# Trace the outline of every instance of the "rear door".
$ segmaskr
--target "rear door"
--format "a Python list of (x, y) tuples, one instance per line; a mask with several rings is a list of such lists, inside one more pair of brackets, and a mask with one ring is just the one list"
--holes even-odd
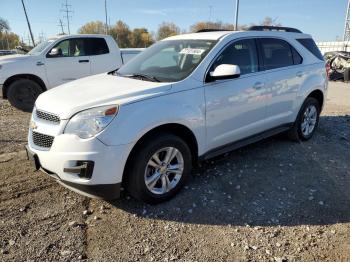
[(293, 114), (293, 104), (296, 98), (297, 93), (302, 83), (305, 76), (302, 66), (302, 58), (298, 52), (285, 40), (273, 38), (259, 38), (258, 43), (263, 65), (263, 69), (266, 73), (267, 79), (266, 87), (268, 91), (268, 96), (266, 112), (266, 121), (270, 128), (276, 127), (285, 124), (289, 123), (293, 120), (291, 118)]
[(45, 64), (47, 77), (49, 82), (52, 87), (74, 80), (90, 75), (90, 59), (87, 53), (86, 46), (84, 38), (72, 38), (70, 39), (62, 40), (53, 47), (59, 50), (59, 54), (55, 56), (50, 56), (50, 50), (46, 57)]
[(91, 74), (97, 74), (110, 71), (117, 69), (120, 58), (111, 54), (111, 51), (108, 46), (105, 39), (103, 38), (93, 37), (87, 39), (87, 45), (88, 53), (90, 57), (91, 67)]

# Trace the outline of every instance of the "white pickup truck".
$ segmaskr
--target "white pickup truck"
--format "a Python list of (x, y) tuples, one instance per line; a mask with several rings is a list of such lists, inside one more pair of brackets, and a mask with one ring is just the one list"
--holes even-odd
[(142, 51), (142, 49), (119, 49), (118, 45), (111, 36), (103, 35), (81, 35), (67, 35), (51, 38), (37, 46), (25, 55), (13, 55), (5, 56), (0, 58), (0, 89), (2, 88), (3, 98), (8, 99), (12, 105), (19, 109), (26, 111), (31, 111), (35, 101), (39, 94), (53, 87), (87, 76), (97, 74), (114, 70), (120, 67), (134, 56)]

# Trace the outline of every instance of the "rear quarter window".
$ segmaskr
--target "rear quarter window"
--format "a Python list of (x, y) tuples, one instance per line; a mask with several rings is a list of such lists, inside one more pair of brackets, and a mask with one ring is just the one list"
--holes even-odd
[(306, 39), (297, 39), (297, 41), (301, 44), (309, 51), (315, 56), (319, 59), (323, 61), (324, 61), (324, 58), (321, 53), (319, 49), (313, 39), (309, 38), (304, 38)]

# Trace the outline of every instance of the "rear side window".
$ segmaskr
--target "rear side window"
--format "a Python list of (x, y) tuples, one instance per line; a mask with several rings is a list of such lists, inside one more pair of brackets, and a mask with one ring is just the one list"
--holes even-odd
[(277, 39), (267, 38), (265, 39), (259, 39), (262, 56), (264, 67), (265, 70), (269, 70), (279, 68), (295, 65), (294, 64), (292, 48), (289, 43), (283, 40)]
[(309, 38), (304, 38), (306, 39), (298, 39), (296, 40), (300, 43), (307, 49), (315, 56), (319, 59), (323, 61), (324, 59), (319, 49), (313, 39)]
[(303, 61), (303, 59), (299, 53), (291, 46), (293, 57), (293, 61), (295, 66), (296, 65), (301, 64)]
[(100, 55), (109, 53), (108, 45), (107, 44), (104, 38), (86, 38), (85, 40), (87, 44), (87, 51), (89, 55)]

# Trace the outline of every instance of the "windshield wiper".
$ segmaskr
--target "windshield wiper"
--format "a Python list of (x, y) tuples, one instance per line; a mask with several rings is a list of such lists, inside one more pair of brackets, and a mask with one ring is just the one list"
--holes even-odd
[(135, 74), (125, 75), (121, 75), (125, 77), (140, 78), (145, 79), (150, 81), (157, 82), (162, 82), (159, 79), (153, 76), (148, 75), (139, 73)]

